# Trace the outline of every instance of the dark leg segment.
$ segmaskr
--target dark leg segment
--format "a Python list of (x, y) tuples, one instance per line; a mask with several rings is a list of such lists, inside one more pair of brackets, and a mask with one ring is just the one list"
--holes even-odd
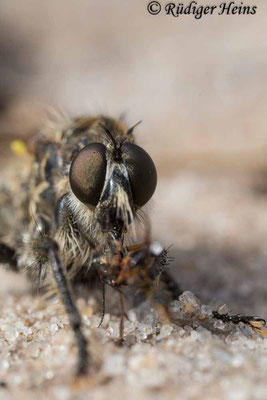
[(102, 283), (102, 313), (100, 322), (98, 326), (98, 328), (102, 325), (105, 315), (105, 284), (104, 282), (100, 282)]
[(120, 344), (124, 343), (123, 342), (124, 326), (124, 320), (125, 312), (124, 301), (123, 294), (119, 289), (120, 303), (121, 312), (120, 325)]
[(224, 323), (231, 322), (235, 324), (242, 323), (253, 326), (253, 322), (259, 322), (263, 324), (264, 325), (266, 325), (266, 321), (263, 318), (255, 316), (246, 316), (238, 314), (237, 315), (221, 314), (217, 311), (213, 311), (213, 318), (223, 321)]
[(66, 310), (69, 317), (70, 323), (75, 335), (78, 347), (79, 355), (77, 371), (78, 375), (86, 374), (89, 364), (89, 355), (87, 349), (87, 341), (82, 332), (82, 326), (81, 319), (80, 315), (72, 298), (71, 294), (65, 274), (60, 261), (58, 245), (53, 241), (48, 239), (47, 247), (48, 255), (58, 287), (60, 293)]
[(11, 270), (15, 272), (18, 272), (18, 269), (17, 264), (15, 251), (4, 243), (0, 243), (0, 263), (5, 263), (9, 264)]
[(166, 283), (168, 289), (172, 295), (173, 299), (173, 300), (177, 300), (178, 298), (182, 293), (182, 291), (179, 285), (170, 274), (168, 271), (164, 270), (161, 274), (161, 277), (162, 281)]

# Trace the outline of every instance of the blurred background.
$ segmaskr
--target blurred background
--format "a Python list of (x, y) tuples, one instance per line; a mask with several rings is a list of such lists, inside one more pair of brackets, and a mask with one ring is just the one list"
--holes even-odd
[[(171, 255), (176, 257), (171, 269), (184, 289), (190, 289), (205, 302), (226, 302), (236, 311), (256, 313), (267, 316), (267, 251), (266, 247), (267, 221), (267, 131), (267, 85), (266, 74), (267, 54), (266, 27), (267, 3), (255, 1), (258, 7), (256, 15), (204, 16), (198, 21), (191, 15), (175, 18), (161, 14), (152, 17), (147, 11), (147, 1), (114, 0), (106, 3), (93, 0), (26, 0), (1, 0), (0, 21), (0, 110), (1, 170), (14, 161), (9, 150), (9, 142), (18, 137), (26, 140), (36, 132), (43, 122), (43, 112), (51, 107), (72, 115), (87, 113), (104, 113), (117, 117), (124, 113), (130, 125), (142, 120), (142, 124), (136, 130), (137, 141), (150, 153), (158, 168), (159, 182), (151, 209), (153, 237), (167, 246), (172, 244)], [(199, 5), (206, 3), (198, 0)]]

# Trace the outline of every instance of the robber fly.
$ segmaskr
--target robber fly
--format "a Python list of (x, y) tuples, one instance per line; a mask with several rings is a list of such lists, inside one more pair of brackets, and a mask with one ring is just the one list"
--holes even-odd
[[(177, 283), (171, 278), (167, 269), (168, 259), (167, 251), (160, 245), (150, 242), (149, 228), (146, 232), (144, 243), (137, 245), (129, 244), (128, 233), (138, 220), (145, 217), (144, 207), (155, 191), (157, 180), (157, 173), (154, 163), (146, 151), (135, 143), (133, 132), (137, 124), (129, 128), (121, 121), (103, 116), (90, 117), (86, 116), (71, 120), (63, 129), (54, 129), (39, 133), (31, 150), (32, 160), (27, 176), (17, 188), (15, 193), (4, 193), (15, 220), (6, 242), (0, 244), (0, 262), (8, 264), (15, 271), (25, 271), (37, 288), (50, 288), (54, 285), (60, 295), (70, 322), (78, 348), (78, 374), (86, 373), (90, 364), (90, 355), (87, 349), (87, 341), (83, 333), (80, 315), (72, 295), (72, 285), (79, 276), (85, 282), (97, 278), (104, 285), (108, 285), (119, 290), (124, 286), (134, 284), (149, 294), (154, 282), (160, 277), (175, 300), (181, 292)], [(231, 316), (214, 312), (213, 317), (227, 322), (240, 323), (247, 323), (259, 329), (265, 321), (257, 317)], [(2, 233), (8, 229), (3, 220), (1, 220)]]
[(71, 120), (64, 128), (40, 133), (35, 141), (32, 151), (32, 162), (28, 175), (19, 187), (20, 205), (20, 214), (13, 230), (13, 247), (3, 243), (0, 244), (0, 261), (9, 264), (14, 271), (24, 271), (38, 287), (49, 287), (55, 282), (69, 318), (79, 351), (78, 374), (85, 374), (90, 364), (90, 357), (87, 347), (87, 341), (82, 331), (81, 318), (72, 295), (72, 283), (80, 274), (84, 281), (92, 279), (95, 274), (102, 283), (118, 288), (137, 279), (140, 286), (150, 286), (151, 281), (162, 275), (170, 289), (178, 295), (179, 289), (166, 270), (167, 258), (166, 251), (159, 245), (151, 245), (148, 234), (144, 244), (133, 246), (127, 245), (127, 233), (137, 220), (145, 216), (143, 207), (151, 198), (156, 188), (157, 176), (155, 165), (147, 152), (135, 143), (133, 132), (136, 125), (129, 128), (121, 121), (103, 116), (90, 117), (86, 116)]

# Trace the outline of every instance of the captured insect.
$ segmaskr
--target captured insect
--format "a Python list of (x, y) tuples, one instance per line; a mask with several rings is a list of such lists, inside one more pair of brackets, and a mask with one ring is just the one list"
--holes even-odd
[(121, 121), (103, 116), (92, 117), (86, 116), (71, 120), (64, 129), (41, 132), (35, 141), (32, 151), (32, 161), (29, 172), (19, 188), (19, 213), (8, 245), (1, 242), (0, 249), (0, 261), (9, 264), (14, 271), (25, 271), (38, 288), (48, 288), (55, 282), (69, 318), (78, 346), (78, 374), (86, 373), (90, 364), (90, 355), (87, 349), (87, 342), (82, 331), (81, 319), (72, 294), (72, 283), (79, 278), (85, 281), (97, 278), (104, 285), (106, 284), (118, 289), (134, 280), (138, 281), (140, 287), (149, 288), (151, 282), (161, 275), (172, 291), (179, 293), (178, 285), (171, 279), (165, 267), (168, 261), (167, 252), (159, 245), (151, 244), (148, 232), (144, 244), (132, 246), (127, 243), (128, 230), (138, 220), (146, 217), (143, 207), (151, 198), (156, 188), (157, 176), (155, 165), (147, 152), (135, 143), (133, 132), (137, 124), (129, 128)]
[[(4, 193), (16, 221), (11, 228), (1, 220), (1, 237), (5, 239), (0, 245), (0, 262), (8, 264), (13, 271), (25, 271), (37, 288), (46, 288), (56, 287), (60, 295), (76, 339), (78, 350), (77, 374), (85, 374), (92, 363), (83, 331), (80, 314), (76, 306), (72, 292), (73, 284), (78, 280), (85, 282), (97, 280), (102, 284), (104, 297), (104, 286), (108, 285), (119, 291), (123, 303), (122, 287), (133, 284), (153, 297), (153, 285), (160, 277), (174, 300), (181, 294), (180, 288), (170, 275), (166, 267), (169, 260), (166, 250), (159, 244), (150, 242), (150, 229), (144, 206), (151, 198), (156, 188), (157, 176), (155, 165), (148, 153), (135, 143), (134, 130), (139, 123), (129, 128), (122, 121), (104, 116), (84, 116), (70, 121), (65, 127), (41, 132), (37, 137), (30, 151), (32, 160), (28, 172), (14, 193)], [(243, 322), (260, 329), (265, 320), (255, 317), (229, 316), (214, 312), (213, 317), (228, 322), (238, 323)], [(145, 221), (145, 241), (137, 246), (131, 243), (130, 233), (136, 222), (141, 220)]]

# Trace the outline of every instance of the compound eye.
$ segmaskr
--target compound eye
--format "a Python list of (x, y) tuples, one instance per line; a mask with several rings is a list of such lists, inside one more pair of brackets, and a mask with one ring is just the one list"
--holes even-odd
[(71, 189), (77, 198), (84, 203), (92, 206), (96, 206), (100, 198), (104, 184), (106, 172), (106, 147), (100, 143), (92, 143), (80, 150), (73, 160), (71, 165), (69, 177)]
[(142, 207), (152, 196), (156, 188), (157, 180), (157, 174), (155, 166), (151, 158), (147, 152), (142, 148), (132, 143), (127, 142), (122, 145), (122, 157), (127, 169), (128, 173), (133, 196), (133, 200), (138, 207)]

